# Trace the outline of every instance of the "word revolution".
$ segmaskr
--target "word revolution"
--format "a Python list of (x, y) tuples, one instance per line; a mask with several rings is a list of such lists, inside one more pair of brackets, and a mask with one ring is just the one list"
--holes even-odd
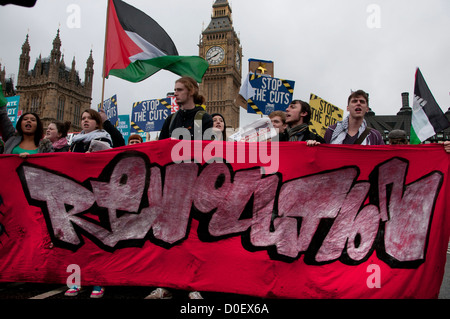
[(378, 257), (391, 266), (406, 268), (416, 268), (424, 262), (434, 206), (442, 184), (443, 176), (442, 172), (432, 172), (409, 185), (405, 185), (409, 161), (399, 158), (394, 158), (375, 167), (367, 181), (358, 180), (359, 168), (351, 166), (283, 182), (281, 174), (262, 175), (260, 167), (234, 172), (232, 166), (225, 163), (198, 164), (194, 163), (173, 164), (162, 167), (151, 163), (146, 155), (136, 152), (124, 152), (113, 159), (103, 170), (99, 177), (79, 183), (71, 178), (25, 162), (17, 171), (30, 204), (41, 207), (53, 242), (56, 246), (76, 251), (83, 245), (80, 231), (104, 250), (112, 251), (132, 245), (143, 245), (147, 240), (169, 249), (183, 242), (189, 235), (191, 217), (199, 220), (198, 232), (200, 240), (207, 242), (218, 241), (234, 236), (242, 236), (242, 246), (249, 251), (266, 249), (272, 259), (290, 262), (304, 255), (307, 264), (321, 264), (339, 261), (351, 265), (363, 263), (375, 250)]

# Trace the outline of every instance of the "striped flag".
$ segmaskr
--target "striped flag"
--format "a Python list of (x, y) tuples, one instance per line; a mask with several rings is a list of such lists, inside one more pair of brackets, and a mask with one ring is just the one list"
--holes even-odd
[(145, 13), (120, 0), (109, 0), (106, 43), (104, 77), (112, 75), (134, 83), (144, 80), (162, 69), (170, 71), (181, 76), (189, 76), (200, 82), (209, 65), (204, 59), (198, 56), (179, 56), (175, 45), (169, 36), (161, 26)]
[(420, 144), (429, 138), (444, 130), (450, 126), (450, 124), (446, 117), (434, 98), (419, 68), (418, 68), (416, 72), (413, 109), (412, 117), (411, 134), (410, 144)]

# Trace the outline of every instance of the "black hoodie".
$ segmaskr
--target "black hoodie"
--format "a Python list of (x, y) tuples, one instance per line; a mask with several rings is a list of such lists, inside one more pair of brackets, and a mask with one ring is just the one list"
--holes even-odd
[[(180, 110), (176, 113), (169, 116), (165, 121), (158, 140), (162, 140), (170, 138), (181, 139), (183, 136), (172, 136), (173, 131), (178, 128), (185, 128), (190, 132), (191, 136), (191, 140), (194, 140), (194, 133), (195, 129), (194, 122), (197, 112), (205, 110), (200, 106), (196, 106), (193, 110)], [(202, 117), (202, 137), (207, 129), (211, 129), (213, 126), (213, 121), (211, 115), (205, 113)], [(172, 124), (172, 117), (176, 116), (173, 120)]]

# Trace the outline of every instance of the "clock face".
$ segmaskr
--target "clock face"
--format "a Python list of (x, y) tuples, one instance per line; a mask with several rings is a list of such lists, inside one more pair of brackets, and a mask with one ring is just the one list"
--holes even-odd
[(209, 64), (214, 65), (218, 65), (224, 60), (225, 56), (225, 52), (223, 48), (219, 46), (214, 46), (209, 49), (206, 54), (206, 59)]

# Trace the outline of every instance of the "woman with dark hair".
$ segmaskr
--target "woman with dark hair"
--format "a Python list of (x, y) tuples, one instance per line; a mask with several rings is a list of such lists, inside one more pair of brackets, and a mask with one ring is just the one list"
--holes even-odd
[[(82, 132), (74, 137), (71, 144), (70, 149), (71, 152), (82, 153), (88, 153), (102, 150), (111, 149), (113, 145), (113, 142), (110, 134), (103, 129), (103, 121), (100, 113), (92, 109), (87, 109), (82, 114), (81, 122)], [(105, 290), (103, 286), (94, 286), (90, 298), (102, 298)], [(74, 285), (65, 292), (65, 296), (73, 297), (79, 294), (81, 287)]]
[(74, 137), (71, 144), (70, 149), (71, 152), (81, 153), (85, 153), (90, 152), (97, 150), (112, 148), (112, 140), (110, 134), (103, 129), (102, 120), (101, 115), (96, 111), (92, 109), (87, 109), (82, 114), (81, 122), (82, 132)]
[(46, 132), (45, 138), (51, 142), (55, 152), (68, 152), (70, 147), (67, 140), (67, 136), (71, 126), (71, 122), (68, 121), (63, 123), (64, 122), (53, 120), (48, 126)]
[(210, 116), (213, 118), (213, 129), (215, 140), (220, 141), (227, 141), (226, 136), (226, 126), (225, 119), (222, 115), (218, 113), (215, 113)]
[(3, 154), (17, 154), (23, 157), (29, 155), (41, 153), (49, 153), (54, 151), (51, 143), (47, 140), (43, 140), (43, 125), (39, 117), (36, 113), (26, 112), (20, 117), (16, 125), (16, 131), (7, 115), (6, 105), (0, 108), (0, 128), (3, 141), (5, 142)]

